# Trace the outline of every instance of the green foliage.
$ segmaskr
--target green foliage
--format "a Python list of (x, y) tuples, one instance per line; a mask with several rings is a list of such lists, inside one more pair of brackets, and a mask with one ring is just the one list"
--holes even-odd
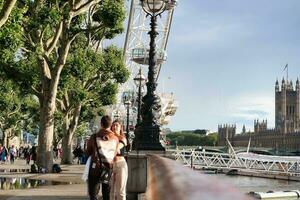
[(1, 129), (5, 130), (9, 128), (17, 122), (19, 115), (18, 109), (19, 110), (20, 110), (21, 104), (21, 102), (19, 98), (18, 93), (15, 89), (12, 82), (1, 79), (0, 82), (0, 94), (1, 92), (0, 99), (0, 108), (1, 112), (0, 113)]
[(38, 110), (39, 112), (39, 103), (37, 97), (36, 97), (32, 95), (25, 95), (27, 96), (22, 96), (21, 99), (22, 103), (21, 104), (21, 108), (20, 112), (22, 113), (22, 117), (21, 118), (23, 123), (22, 124), (22, 129), (28, 131), (26, 132), (35, 133), (39, 128), (39, 118), (40, 116)]
[(171, 145), (176, 145), (176, 141), (177, 141), (177, 145), (182, 146), (213, 146), (215, 145), (217, 141), (217, 137), (215, 137), (215, 134), (210, 134), (206, 136), (204, 136), (197, 134), (185, 132), (175, 132), (167, 135), (167, 139), (171, 142)]
[(54, 141), (53, 141), (56, 146), (62, 138), (63, 136), (63, 124), (64, 116), (62, 112), (57, 111), (56, 113), (55, 111), (54, 118), (54, 124), (55, 122), (54, 129), (55, 129), (54, 132)]
[[(22, 25), (23, 15), (26, 11), (26, 7), (24, 6), (17, 5), (12, 11), (8, 20), (1, 28), (0, 31), (0, 63), (12, 63), (16, 57), (17, 50), (18, 50), (22, 43), (23, 39), (23, 30)], [(0, 0), (0, 7), (2, 7), (4, 0)]]
[(0, 81), (0, 94), (1, 92), (0, 101), (0, 128), (4, 131), (10, 128), (12, 134), (20, 133), (20, 129), (26, 130), (31, 132), (37, 126), (38, 122), (38, 102), (33, 96), (29, 95), (23, 95), (13, 82), (2, 78)]
[(103, 29), (97, 33), (96, 37), (99, 41), (103, 38), (110, 39), (114, 38), (116, 35), (122, 33), (124, 29), (123, 27), (123, 23), (125, 19), (125, 10), (124, 1), (122, 0), (103, 0), (101, 3), (100, 9), (96, 12), (93, 15), (93, 20), (98, 23), (103, 25)]
[[(72, 113), (72, 111), (79, 103), (82, 107), (80, 117), (80, 127), (84, 124), (90, 121), (95, 117), (103, 114), (103, 106), (110, 105), (115, 103), (118, 90), (118, 85), (125, 82), (129, 76), (129, 72), (126, 68), (121, 50), (114, 46), (110, 46), (100, 52), (97, 52), (90, 47), (85, 47), (83, 46), (86, 42), (83, 37), (79, 37), (78, 40), (69, 55), (65, 69), (62, 73), (59, 88), (58, 98), (62, 99), (67, 97), (70, 107), (65, 109)], [(79, 129), (80, 134), (82, 133)]]
[[(58, 99), (63, 100), (66, 94), (70, 102), (67, 109), (68, 114), (72, 115), (75, 107), (80, 103), (82, 107), (82, 112), (79, 121), (85, 123), (93, 117), (99, 114), (103, 113), (103, 106), (111, 104), (115, 102), (119, 84), (123, 83), (129, 78), (129, 73), (125, 67), (123, 55), (121, 50), (114, 46), (109, 47), (100, 52), (91, 47), (90, 39), (98, 41), (105, 39), (110, 39), (123, 31), (123, 22), (125, 18), (124, 0), (103, 0), (93, 8), (95, 12), (93, 26), (86, 25), (87, 11), (81, 13), (73, 17), (70, 13), (71, 7), (70, 1), (57, 1), (53, 0), (45, 1), (37, 1), (25, 0), (13, 11), (9, 20), (0, 30), (0, 75), (11, 80), (5, 88), (12, 88), (13, 93), (2, 98), (2, 102), (1, 112), (7, 108), (11, 111), (15, 108), (20, 108), (19, 116), (9, 122), (12, 124), (18, 121), (25, 119), (26, 123), (21, 124), (25, 129), (29, 131), (37, 130), (39, 117), (37, 109), (41, 107), (37, 103), (43, 105), (47, 104), (43, 100), (48, 98), (44, 91), (48, 91), (47, 85), (51, 85), (58, 64), (63, 63), (63, 68), (59, 78), (58, 95)], [(62, 125), (65, 115), (57, 111), (54, 117), (55, 129), (58, 139), (62, 131)], [(58, 43), (53, 46), (53, 50), (48, 52), (51, 42), (53, 42), (60, 23), (64, 24), (62, 32), (58, 38)], [(70, 51), (65, 54), (66, 60), (62, 61), (60, 57), (62, 47), (68, 41), (72, 41), (70, 47)], [(9, 94), (9, 91), (3, 91), (3, 94)], [(4, 0), (0, 0), (0, 6), (3, 1)]]
[(78, 138), (79, 137), (87, 135), (87, 131), (89, 130), (89, 123), (85, 122), (84, 122), (80, 124), (76, 130), (75, 134)]

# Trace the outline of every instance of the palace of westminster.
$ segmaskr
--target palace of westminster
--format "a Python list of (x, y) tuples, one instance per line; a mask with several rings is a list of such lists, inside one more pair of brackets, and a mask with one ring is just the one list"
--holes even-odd
[(236, 134), (236, 125), (218, 125), (218, 132), (219, 135), (218, 140), (218, 145), (225, 146), (227, 137), (233, 146), (239, 147), (244, 147), (248, 146), (249, 140), (251, 137), (251, 147), (259, 147), (272, 148), (276, 150), (299, 151), (300, 149), (300, 84), (298, 79), (297, 79), (295, 88), (292, 81), (288, 81), (286, 82), (283, 78), (281, 88), (277, 79), (275, 86), (275, 129), (268, 129), (267, 124), (267, 120), (263, 120), (261, 123), (259, 120), (254, 120), (254, 132), (247, 132), (244, 125), (242, 134)]

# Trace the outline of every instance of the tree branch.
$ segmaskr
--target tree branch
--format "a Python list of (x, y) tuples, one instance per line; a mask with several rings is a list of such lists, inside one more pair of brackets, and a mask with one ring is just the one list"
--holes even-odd
[(56, 100), (59, 106), (57, 107), (61, 110), (60, 111), (64, 112), (66, 109), (66, 105), (65, 107), (64, 101), (57, 98)]
[(52, 75), (51, 76), (51, 71), (48, 64), (47, 59), (48, 58), (44, 55), (42, 55), (40, 59), (39, 59), (41, 63), (40, 64), (41, 69), (43, 76), (48, 77), (46, 78), (51, 79)]
[(46, 44), (47, 46), (46, 50), (46, 54), (49, 55), (57, 44), (60, 36), (62, 32), (63, 28), (63, 22), (61, 21), (58, 25), (56, 29), (56, 32), (54, 37), (48, 40)]
[(11, 12), (17, 0), (5, 0), (3, 7), (0, 13), (0, 27), (2, 27), (8, 19)]
[(7, 117), (9, 117), (14, 114), (18, 112), (19, 112), (19, 111), (21, 107), (19, 106), (16, 108), (17, 109), (7, 114)]
[(68, 94), (67, 90), (66, 90), (63, 96), (63, 100), (65, 109), (66, 111), (68, 106), (69, 107), (70, 106), (69, 97), (68, 99)]
[(83, 2), (85, 1), (81, 1), (74, 5), (73, 9), (70, 14), (71, 14), (72, 18), (73, 17), (77, 16), (89, 10), (90, 7), (100, 2), (102, 0), (90, 0), (84, 3)]
[(41, 93), (41, 92), (37, 90), (34, 86), (31, 86), (31, 88), (34, 94), (38, 97), (40, 97)]
[(91, 85), (97, 80), (98, 80), (99, 76), (98, 74), (96, 75), (87, 81), (85, 85), (84, 86), (85, 89), (88, 89), (90, 86)]

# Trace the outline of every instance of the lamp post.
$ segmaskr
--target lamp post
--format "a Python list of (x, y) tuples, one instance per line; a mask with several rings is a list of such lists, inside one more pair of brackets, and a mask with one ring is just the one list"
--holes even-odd
[(121, 115), (120, 111), (118, 110), (117, 110), (114, 115), (114, 120), (116, 120), (120, 119)]
[(147, 86), (147, 92), (142, 101), (141, 114), (142, 120), (140, 124), (138, 124), (135, 130), (135, 137), (134, 144), (133, 148), (137, 150), (155, 150), (164, 151), (165, 149), (160, 142), (160, 138), (159, 140), (161, 130), (159, 121), (161, 116), (161, 102), (159, 97), (156, 93), (156, 89), (157, 85), (156, 81), (157, 73), (157, 59), (155, 45), (155, 39), (158, 34), (156, 30), (157, 24), (157, 17), (161, 15), (165, 10), (169, 10), (174, 8), (176, 4), (177, 0), (141, 0), (141, 4), (142, 8), (147, 14), (147, 16), (150, 16), (150, 25), (151, 29), (148, 34), (150, 35), (149, 63), (148, 79)]
[(140, 115), (141, 104), (142, 88), (145, 84), (146, 83), (146, 79), (142, 73), (142, 69), (140, 67), (139, 72), (135, 78), (134, 77), (134, 82), (135, 84), (138, 88), (138, 100), (137, 117), (137, 127), (140, 124), (141, 120), (141, 113)]
[(124, 92), (123, 97), (123, 102), (127, 112), (126, 119), (126, 138), (130, 137), (129, 136), (129, 129), (130, 113), (130, 107), (132, 103), (131, 102), (133, 98), (133, 95), (131, 91), (126, 91), (128, 92)]
[(126, 125), (126, 136), (128, 139), (129, 135), (129, 120), (130, 114), (129, 109), (131, 105), (131, 102), (129, 101), (127, 101), (123, 104), (125, 104), (127, 111), (127, 115), (125, 116), (127, 116), (126, 120), (127, 118), (126, 122), (127, 120)]

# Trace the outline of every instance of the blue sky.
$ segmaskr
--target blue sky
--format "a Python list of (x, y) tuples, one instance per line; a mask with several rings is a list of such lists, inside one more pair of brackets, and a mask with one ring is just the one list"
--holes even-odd
[(269, 127), (274, 127), (274, 84), (277, 77), (281, 80), (285, 73), (282, 68), (288, 61), (289, 67), (289, 77), (295, 81), (300, 74), (300, 0), (294, 0), (201, 0), (180, 0), (175, 11), (167, 49), (168, 59), (162, 69), (159, 83), (164, 82), (165, 90), (173, 93), (180, 104), (176, 114), (172, 119), (168, 127), (173, 130), (194, 129), (203, 128), (217, 131), (217, 125), (223, 123), (236, 123), (240, 131), (244, 123), (247, 129), (253, 129), (253, 122), (254, 118), (268, 119)]

